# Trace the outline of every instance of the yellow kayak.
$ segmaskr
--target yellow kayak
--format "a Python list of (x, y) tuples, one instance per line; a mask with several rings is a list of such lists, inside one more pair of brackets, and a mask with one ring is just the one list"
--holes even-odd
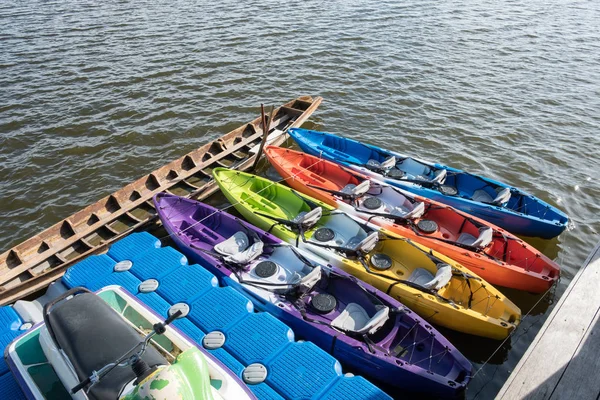
[(213, 172), (214, 178), (227, 198), (249, 222), (300, 248), (311, 252), (318, 261), (339, 267), (392, 296), (432, 323), (465, 333), (497, 339), (504, 339), (520, 323), (521, 313), (519, 308), (491, 285), (453, 260), (430, 249), (384, 229), (377, 231), (357, 222), (342, 212), (324, 203), (301, 194), (283, 185), (258, 176), (223, 168), (215, 168)]

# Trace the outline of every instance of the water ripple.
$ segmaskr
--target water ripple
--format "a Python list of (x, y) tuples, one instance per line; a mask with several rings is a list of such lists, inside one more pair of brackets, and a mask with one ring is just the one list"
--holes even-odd
[[(312, 126), (343, 134), (510, 182), (564, 209), (572, 217), (573, 227), (553, 241), (532, 240), (533, 244), (565, 266), (563, 289), (597, 240), (600, 229), (600, 167), (596, 152), (600, 145), (600, 34), (598, 27), (600, 5), (596, 2), (573, 0), (516, 2), (507, 0), (482, 4), (457, 1), (305, 1), (300, 3), (223, 0), (219, 2), (118, 2), (6, 1), (0, 3), (0, 224), (0, 248), (6, 248), (47, 227), (80, 208), (145, 173), (254, 117), (259, 103), (277, 104), (301, 94), (323, 95), (326, 99)], [(497, 362), (504, 364), (482, 393), (492, 397), (535, 334), (534, 327)], [(470, 396), (487, 382), (485, 377), (474, 382)], [(473, 360), (486, 359), (483, 349)], [(483, 370), (491, 376), (495, 366)]]

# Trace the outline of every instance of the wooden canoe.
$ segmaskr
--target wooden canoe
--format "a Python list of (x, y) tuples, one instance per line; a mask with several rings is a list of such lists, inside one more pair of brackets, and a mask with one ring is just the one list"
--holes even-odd
[[(263, 128), (260, 117), (246, 124), (162, 167), (61, 221), (49, 228), (17, 245), (0, 255), (0, 305), (10, 304), (44, 288), (62, 275), (69, 266), (92, 254), (102, 252), (111, 243), (156, 219), (156, 213), (151, 199), (156, 193), (166, 192), (202, 200), (218, 190), (211, 173), (213, 168), (222, 167), (245, 170), (252, 165), (263, 135)], [(301, 126), (319, 106), (323, 98), (300, 97), (275, 109), (272, 123), (265, 124), (271, 128), (268, 134), (268, 143), (278, 145), (286, 139), (288, 128)]]

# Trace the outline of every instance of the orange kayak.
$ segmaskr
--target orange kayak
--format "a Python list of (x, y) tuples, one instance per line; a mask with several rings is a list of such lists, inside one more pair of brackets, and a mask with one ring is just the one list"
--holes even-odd
[(415, 195), (329, 161), (297, 151), (268, 145), (264, 151), (272, 165), (292, 188), (340, 209), (356, 219), (366, 222), (375, 227), (382, 227), (446, 255), (476, 273), (491, 284), (537, 293), (546, 292), (560, 277), (560, 269), (557, 264), (521, 239), (490, 223), (446, 205)]

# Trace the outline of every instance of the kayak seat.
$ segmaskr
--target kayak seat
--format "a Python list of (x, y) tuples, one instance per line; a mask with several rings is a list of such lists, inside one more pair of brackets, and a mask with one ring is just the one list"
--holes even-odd
[(308, 229), (317, 224), (322, 216), (322, 207), (317, 207), (308, 212), (301, 212), (291, 221), (296, 224), (301, 225), (305, 228)]
[(439, 263), (437, 266), (437, 271), (435, 277), (431, 281), (426, 283), (424, 287), (431, 289), (439, 290), (445, 286), (449, 283), (452, 277), (452, 268), (450, 265), (443, 263)]
[(430, 180), (432, 179), (430, 175), (432, 171), (429, 166), (411, 158), (405, 158), (399, 162), (398, 168), (405, 172), (406, 174), (411, 175), (418, 179), (425, 180)]
[(498, 194), (494, 200), (493, 201), (494, 204), (499, 205), (506, 204), (509, 200), (511, 196), (510, 188), (503, 188)]
[(434, 275), (428, 270), (424, 268), (416, 268), (407, 280), (408, 281), (410, 282), (424, 287), (427, 283), (434, 279)]
[(380, 161), (373, 159), (369, 159), (367, 163), (366, 162), (366, 167), (373, 170), (383, 170), (387, 170), (391, 169), (396, 166), (397, 162), (397, 160), (395, 156), (391, 156), (387, 158), (382, 162), (378, 162)]
[(483, 227), (479, 229), (479, 235), (476, 239), (473, 235), (466, 233), (461, 233), (457, 241), (458, 243), (469, 246), (480, 248), (484, 248), (488, 246), (492, 242), (493, 234), (493, 229), (490, 227)]
[(437, 271), (435, 277), (428, 269), (420, 268), (415, 269), (411, 275), (407, 280), (425, 288), (438, 290), (445, 286), (449, 282), (452, 277), (452, 269), (450, 265), (440, 263), (437, 266)]
[(485, 203), (491, 203), (493, 200), (492, 196), (482, 189), (479, 189), (474, 191), (472, 198), (473, 201)]
[(359, 251), (366, 253), (368, 253), (374, 249), (377, 244), (379, 240), (379, 235), (378, 231), (373, 231), (366, 237), (362, 240), (355, 246), (354, 250)]
[(358, 185), (350, 184), (346, 185), (341, 191), (343, 193), (357, 197), (359, 197), (365, 194), (369, 191), (370, 187), (370, 182), (369, 180), (365, 180)]
[(301, 280), (299, 284), (298, 293), (306, 293), (312, 290), (315, 285), (321, 280), (322, 276), (322, 271), (321, 266), (316, 266), (312, 271), (304, 276)]
[(472, 197), (472, 200), (479, 202), (497, 205), (501, 205), (507, 203), (511, 196), (510, 188), (504, 188), (500, 190), (494, 198), (488, 193), (482, 189), (475, 190), (475, 191)]
[(353, 189), (357, 187), (356, 186), (355, 184), (348, 184), (342, 188), (340, 192), (345, 193), (343, 194), (348, 194), (348, 195), (352, 194)]
[(408, 212), (405, 213), (401, 216), (407, 219), (414, 219), (419, 218), (424, 214), (425, 210), (425, 203), (421, 202), (420, 202), (415, 205), (414, 205), (413, 209)]
[(224, 241), (214, 246), (214, 251), (223, 256), (224, 256), (225, 261), (231, 262), (237, 264), (246, 264), (255, 259), (262, 254), (264, 245), (262, 241), (257, 241), (251, 244), (249, 239), (245, 232), (239, 231)]
[[(83, 293), (72, 298), (61, 302), (52, 307), (47, 317), (57, 345), (61, 348), (70, 361), (79, 379), (84, 380), (94, 371), (98, 371), (107, 364), (114, 362), (126, 352), (142, 340), (142, 336), (132, 327), (125, 322), (109, 305), (93, 293)], [(135, 375), (130, 367), (121, 368), (117, 367), (91, 388), (88, 396), (93, 399), (116, 399), (127, 383), (135, 379)], [(153, 346), (149, 346), (143, 357), (150, 367), (161, 365), (168, 365), (167, 361)]]
[(440, 169), (435, 172), (435, 175), (431, 182), (442, 184), (444, 183), (447, 176), (447, 170), (445, 169)]
[(363, 307), (356, 303), (349, 303), (346, 307), (331, 323), (332, 326), (344, 331), (354, 332), (358, 334), (370, 334), (374, 333), (382, 327), (388, 319), (389, 313), (389, 307), (381, 307), (373, 317), (370, 317)]

